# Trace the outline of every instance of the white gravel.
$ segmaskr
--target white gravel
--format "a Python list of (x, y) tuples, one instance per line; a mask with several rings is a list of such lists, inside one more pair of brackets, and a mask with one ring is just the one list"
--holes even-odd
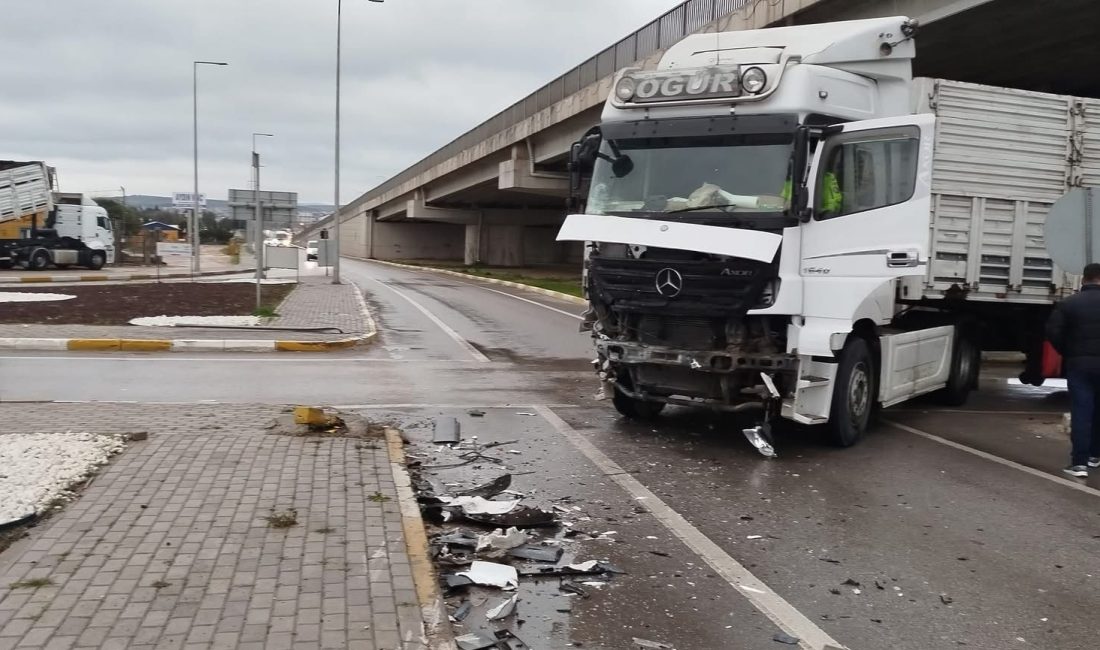
[(69, 432), (65, 433), (0, 434), (0, 524), (16, 520), (33, 513), (41, 513), (59, 500), (70, 500), (74, 495), (68, 489), (90, 476), (114, 454), (122, 451), (125, 445), (121, 437)]
[(261, 324), (263, 318), (254, 316), (163, 316), (133, 318), (128, 322), (132, 325), (160, 327), (189, 326), (232, 327), (255, 327)]
[(6, 292), (0, 291), (0, 303), (7, 302), (36, 302), (59, 301), (72, 299), (76, 297), (72, 295), (48, 293)]

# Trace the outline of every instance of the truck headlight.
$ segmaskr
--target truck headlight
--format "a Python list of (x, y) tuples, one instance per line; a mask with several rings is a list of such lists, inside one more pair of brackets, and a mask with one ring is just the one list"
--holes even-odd
[(751, 67), (742, 72), (741, 82), (743, 89), (750, 94), (758, 94), (763, 91), (767, 83), (767, 77), (764, 71), (758, 67)]
[(630, 77), (622, 77), (616, 85), (615, 92), (616, 97), (621, 101), (625, 102), (630, 100), (634, 95), (636, 87), (634, 79)]

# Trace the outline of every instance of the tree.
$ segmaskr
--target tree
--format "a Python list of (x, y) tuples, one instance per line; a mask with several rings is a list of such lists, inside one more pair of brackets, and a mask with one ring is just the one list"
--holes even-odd
[(134, 236), (140, 229), (142, 220), (138, 211), (114, 199), (94, 199), (98, 205), (106, 210), (111, 221), (115, 233), (125, 237)]

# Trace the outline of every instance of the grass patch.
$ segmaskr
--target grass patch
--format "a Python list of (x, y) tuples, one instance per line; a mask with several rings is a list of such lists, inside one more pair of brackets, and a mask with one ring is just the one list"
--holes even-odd
[(9, 587), (12, 589), (35, 589), (43, 587), (51, 586), (55, 583), (49, 578), (37, 578), (35, 579), (22, 580), (16, 582), (10, 583)]
[(279, 529), (286, 529), (298, 525), (297, 512), (294, 508), (285, 511), (275, 512), (265, 518), (269, 527)]
[(368, 500), (376, 503), (380, 503), (390, 501), (390, 497), (385, 495), (380, 492), (376, 492), (368, 496)]
[(268, 318), (274, 318), (279, 316), (274, 307), (269, 305), (264, 305), (253, 310), (252, 313), (253, 316)]

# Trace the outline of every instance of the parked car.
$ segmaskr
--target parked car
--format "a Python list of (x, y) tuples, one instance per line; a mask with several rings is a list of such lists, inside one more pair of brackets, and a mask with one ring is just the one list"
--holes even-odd
[(307, 241), (306, 250), (306, 257), (307, 261), (316, 261), (318, 258), (318, 241), (314, 240)]

